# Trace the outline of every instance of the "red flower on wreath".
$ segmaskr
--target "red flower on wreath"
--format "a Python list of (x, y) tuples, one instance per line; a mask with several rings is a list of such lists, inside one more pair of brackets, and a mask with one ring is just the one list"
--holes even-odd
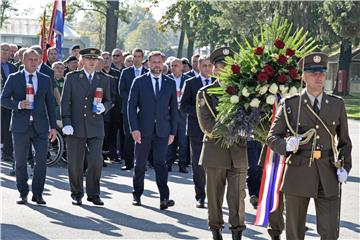
[(240, 72), (240, 66), (236, 64), (233, 64), (231, 67), (232, 72), (235, 74), (239, 74)]
[(286, 56), (281, 54), (280, 56), (279, 54), (279, 57), (277, 61), (280, 65), (284, 65), (287, 61), (287, 57)]
[(236, 91), (235, 87), (234, 87), (230, 85), (228, 87), (227, 85), (226, 91), (225, 89), (226, 93), (228, 93), (229, 95), (233, 95)]
[(264, 51), (265, 50), (261, 47), (256, 47), (258, 48), (254, 48), (254, 54), (257, 55), (262, 55)]
[(274, 75), (275, 74), (275, 70), (272, 66), (268, 64), (268, 66), (267, 64), (264, 68), (264, 72), (270, 77)]
[(286, 51), (286, 55), (290, 57), (294, 56), (295, 54), (295, 50), (291, 49), (292, 48), (287, 48)]
[(285, 43), (280, 39), (276, 39), (274, 43), (275, 46), (279, 49), (283, 49), (285, 47)]
[(277, 77), (277, 81), (282, 84), (286, 83), (288, 79), (287, 75), (283, 74), (282, 74)]
[(257, 76), (257, 80), (260, 82), (265, 82), (269, 80), (269, 76), (264, 72), (259, 72)]
[(291, 68), (290, 70), (289, 68), (289, 73), (290, 77), (294, 80), (297, 79), (298, 73), (296, 69), (295, 68)]

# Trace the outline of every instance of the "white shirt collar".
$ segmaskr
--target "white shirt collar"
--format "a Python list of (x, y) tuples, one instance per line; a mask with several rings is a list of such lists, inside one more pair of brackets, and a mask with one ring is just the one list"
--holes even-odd
[(150, 71), (150, 75), (151, 79), (154, 79), (155, 77), (159, 79), (161, 82), (162, 78), (162, 74), (161, 74), (158, 76), (153, 75)]
[(318, 100), (318, 105), (320, 108), (322, 99), (323, 95), (323, 92), (321, 92), (321, 94), (317, 97), (314, 96), (307, 92), (309, 91), (305, 90), (307, 95), (309, 98), (311, 102), (311, 105), (313, 105), (316, 97)]
[[(90, 73), (88, 73), (85, 69), (84, 67), (83, 70), (89, 80), (89, 77)], [(92, 74), (92, 80), (94, 78), (95, 70)]]
[(139, 70), (141, 74), (141, 72), (143, 67), (141, 66), (138, 68), (135, 67), (135, 64), (134, 66), (134, 70)]
[(30, 73), (24, 68), (25, 77), (27, 78), (30, 74), (31, 74), (36, 77), (38, 77), (36, 75), (36, 71), (32, 73)]

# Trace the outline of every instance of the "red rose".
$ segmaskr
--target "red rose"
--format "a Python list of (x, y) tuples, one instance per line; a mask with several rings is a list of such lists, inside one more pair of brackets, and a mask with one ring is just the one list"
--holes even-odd
[(257, 78), (258, 81), (261, 82), (265, 82), (269, 80), (269, 76), (264, 72), (259, 72)]
[(254, 48), (254, 54), (257, 55), (262, 55), (264, 50), (262, 47), (256, 47), (258, 48)]
[(274, 43), (275, 46), (279, 49), (283, 49), (285, 45), (285, 43), (280, 39), (276, 39)]
[(283, 74), (282, 74), (277, 77), (277, 81), (282, 84), (286, 83), (288, 79), (287, 75)]
[(264, 68), (264, 72), (270, 77), (274, 75), (275, 73), (275, 69), (270, 65), (266, 65)]
[(226, 91), (225, 89), (226, 93), (228, 93), (229, 95), (233, 95), (235, 92), (236, 91), (234, 87), (230, 85), (228, 87), (227, 85)]
[(277, 61), (280, 65), (284, 65), (287, 61), (287, 57), (281, 54), (280, 56), (279, 54), (279, 57)]
[(293, 50), (289, 48), (287, 48), (286, 51), (286, 55), (290, 57), (293, 57), (291, 56), (295, 55), (295, 50)]
[(289, 74), (291, 78), (295, 80), (296, 78), (297, 80), (298, 73), (296, 69), (295, 68), (291, 68), (290, 70), (289, 68)]
[(239, 74), (240, 72), (240, 66), (236, 64), (233, 64), (231, 67), (232, 72), (235, 74)]

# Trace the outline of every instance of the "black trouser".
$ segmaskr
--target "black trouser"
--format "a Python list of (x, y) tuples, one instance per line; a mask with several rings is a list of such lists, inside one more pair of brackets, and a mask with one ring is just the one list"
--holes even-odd
[(125, 133), (124, 144), (124, 154), (125, 166), (132, 168), (134, 164), (134, 141), (132, 137), (132, 135), (130, 131), (129, 123), (127, 119), (127, 114), (124, 114), (124, 129)]
[(259, 197), (259, 192), (261, 183), (262, 173), (262, 167), (258, 165), (258, 163), (261, 151), (262, 146), (260, 142), (252, 140), (247, 142), (248, 163), (248, 167), (247, 178), (246, 180), (249, 192), (250, 197), (251, 196), (256, 195), (254, 196)]
[(108, 142), (108, 144), (109, 156), (111, 160), (114, 160), (118, 158), (117, 149), (117, 144), (119, 144), (120, 150), (120, 157), (123, 158), (124, 152), (124, 141), (125, 137), (123, 125), (123, 122), (117, 121), (111, 121), (109, 125)]
[(11, 110), (1, 107), (1, 142), (3, 145), (2, 154), (2, 158), (4, 159), (13, 160), (13, 149), (12, 136), (10, 131), (9, 130), (10, 123), (11, 119)]
[(201, 200), (201, 201), (205, 200), (206, 195), (205, 190), (205, 185), (206, 181), (205, 172), (203, 167), (199, 165), (199, 160), (202, 147), (202, 137), (190, 137), (190, 142), (191, 160), (193, 172), (193, 179), (195, 187), (195, 198), (197, 201)]

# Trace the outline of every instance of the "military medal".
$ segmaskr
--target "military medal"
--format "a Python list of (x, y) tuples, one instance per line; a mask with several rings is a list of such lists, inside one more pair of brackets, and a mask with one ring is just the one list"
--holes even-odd
[(321, 150), (315, 150), (313, 153), (313, 158), (317, 160), (321, 158)]

